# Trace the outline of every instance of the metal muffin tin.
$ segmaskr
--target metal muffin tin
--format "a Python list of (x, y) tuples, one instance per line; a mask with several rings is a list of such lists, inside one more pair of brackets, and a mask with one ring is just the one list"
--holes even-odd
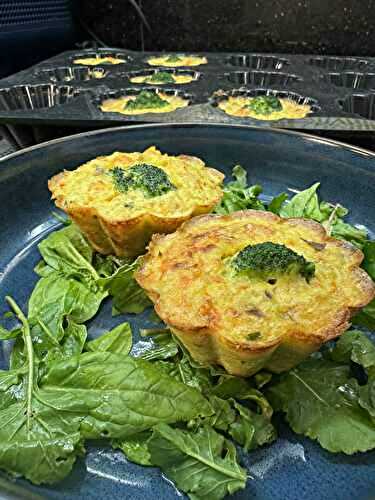
[[(196, 54), (207, 57), (207, 64), (191, 67), (155, 67), (147, 64), (148, 58), (163, 54), (134, 52), (115, 48), (108, 49), (68, 51), (0, 81), (0, 122), (18, 124), (70, 125), (78, 127), (97, 127), (118, 123), (194, 122), (244, 124), (271, 127), (324, 131), (375, 132), (375, 58), (246, 53), (214, 53)], [(306, 118), (272, 121), (230, 116), (216, 106), (219, 101), (231, 95), (253, 95), (272, 94), (310, 104), (312, 111)], [(175, 93), (189, 99), (189, 106), (166, 113), (149, 113), (134, 115), (102, 112), (99, 106), (105, 99), (136, 93), (142, 89), (155, 89)], [(190, 74), (194, 80), (186, 84), (162, 84), (129, 82), (132, 76), (151, 75), (159, 70), (175, 74)], [(95, 66), (72, 63), (76, 58), (113, 56), (125, 60), (118, 64), (99, 63)]]

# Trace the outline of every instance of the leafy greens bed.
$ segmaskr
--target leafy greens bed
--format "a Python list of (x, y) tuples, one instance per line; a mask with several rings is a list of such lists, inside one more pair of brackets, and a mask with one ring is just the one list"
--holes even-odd
[[(240, 464), (237, 455), (238, 446), (247, 452), (276, 440), (277, 434), (271, 418), (274, 411), (282, 411), (294, 431), (317, 440), (326, 450), (350, 454), (375, 448), (375, 346), (366, 334), (356, 330), (346, 331), (335, 344), (329, 345), (293, 370), (277, 377), (263, 371), (248, 379), (231, 376), (219, 367), (197, 365), (168, 329), (141, 330), (140, 334), (152, 340), (147, 347), (132, 355), (132, 330), (126, 322), (92, 340), (88, 339), (85, 323), (94, 317), (105, 300), (112, 300), (113, 314), (140, 313), (151, 304), (132, 276), (140, 261), (128, 261), (96, 254), (75, 226), (64, 220), (65, 227), (51, 234), (38, 245), (42, 259), (35, 269), (40, 278), (29, 299), (27, 317), (12, 297), (6, 297), (15, 326), (9, 329), (0, 326), (0, 340), (14, 342), (7, 370), (0, 371), (0, 468), (15, 476), (23, 476), (37, 484), (58, 482), (69, 474), (77, 457), (85, 453), (84, 444), (89, 439), (108, 439), (114, 448), (121, 449), (128, 459), (144, 466), (157, 466), (183, 491), (193, 499), (216, 500), (245, 487), (248, 473)], [(318, 200), (318, 183), (298, 193), (289, 202), (287, 193), (282, 193), (266, 203), (259, 198), (261, 186), (247, 186), (246, 172), (238, 165), (233, 169), (234, 180), (225, 186), (223, 199), (215, 211), (220, 214), (244, 209), (269, 210), (283, 217), (305, 217), (321, 222), (332, 236), (346, 240), (361, 248), (365, 255), (363, 266), (375, 281), (375, 242), (369, 240), (365, 230), (348, 224), (343, 219), (348, 211), (343, 207)], [(374, 301), (353, 318), (355, 324), (375, 329), (375, 305)]]

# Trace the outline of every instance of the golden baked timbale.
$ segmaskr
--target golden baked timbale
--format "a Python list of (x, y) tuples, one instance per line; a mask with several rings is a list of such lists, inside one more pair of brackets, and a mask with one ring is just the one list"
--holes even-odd
[[(283, 219), (269, 212), (247, 210), (223, 216), (209, 215), (197, 217), (182, 225), (173, 235), (154, 235), (142, 264), (135, 277), (154, 303), (156, 311), (186, 347), (194, 359), (203, 364), (221, 364), (229, 373), (240, 376), (248, 376), (263, 368), (276, 372), (288, 370), (316, 350), (325, 342), (338, 336), (349, 327), (350, 316), (374, 297), (375, 292), (372, 280), (359, 266), (363, 258), (362, 252), (348, 243), (331, 238), (320, 224), (304, 219)], [(229, 266), (230, 259), (245, 247), (265, 242), (282, 244), (315, 264), (315, 275), (309, 282), (300, 275), (281, 274), (275, 282), (233, 273)]]
[[(115, 254), (119, 256), (136, 256), (143, 252), (153, 233), (169, 233), (175, 231), (179, 225), (194, 216), (210, 212), (222, 197), (222, 183), (224, 176), (221, 172), (205, 166), (204, 162), (198, 158), (184, 155), (174, 156), (163, 154), (154, 147), (150, 147), (143, 152), (124, 153), (116, 152), (110, 155), (96, 158), (72, 171), (63, 171), (50, 179), (48, 185), (57, 206), (68, 214), (71, 219), (76, 223), (95, 249), (102, 254)], [(119, 169), (126, 174), (134, 166), (144, 164), (154, 166), (166, 173), (174, 188), (161, 195), (149, 197), (140, 189), (132, 188), (125, 192), (119, 191), (113, 177), (114, 169)]]

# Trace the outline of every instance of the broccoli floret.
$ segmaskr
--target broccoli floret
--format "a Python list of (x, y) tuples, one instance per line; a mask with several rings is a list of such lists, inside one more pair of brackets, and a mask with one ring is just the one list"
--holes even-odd
[(110, 172), (115, 186), (118, 191), (125, 193), (131, 189), (137, 189), (142, 190), (146, 197), (151, 197), (160, 196), (171, 190), (176, 188), (170, 181), (165, 171), (155, 166), (147, 164), (137, 164), (127, 169), (123, 169), (120, 167), (114, 167)]
[(169, 55), (167, 59), (166, 58), (166, 62), (172, 62), (170, 63), (179, 62), (182, 60), (181, 57), (182, 56), (174, 55)]
[(137, 95), (136, 99), (128, 101), (125, 106), (125, 109), (134, 110), (140, 109), (155, 108), (161, 108), (169, 105), (168, 101), (161, 98), (156, 92), (148, 91), (142, 91)]
[(242, 274), (251, 277), (257, 277), (266, 280), (271, 283), (281, 275), (286, 274), (299, 274), (305, 278), (308, 283), (314, 275), (315, 271), (315, 266), (313, 262), (309, 262), (302, 256), (282, 244), (268, 242), (246, 246), (231, 259), (231, 265), (236, 274)]
[(174, 79), (171, 73), (161, 71), (159, 72), (155, 72), (154, 74), (147, 78), (147, 81), (157, 83), (174, 83)]
[(250, 102), (243, 107), (250, 110), (257, 114), (267, 115), (273, 112), (282, 110), (282, 105), (280, 100), (275, 96), (257, 96), (259, 97), (252, 98)]

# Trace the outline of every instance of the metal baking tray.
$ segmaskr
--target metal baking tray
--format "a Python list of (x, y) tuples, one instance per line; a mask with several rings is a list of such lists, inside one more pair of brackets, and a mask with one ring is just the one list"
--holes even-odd
[[(189, 98), (189, 106), (167, 113), (147, 113), (133, 116), (102, 112), (99, 107), (101, 102), (108, 97), (134, 94), (153, 85), (131, 83), (129, 77), (136, 75), (151, 74), (158, 68), (148, 65), (147, 59), (161, 53), (147, 52), (141, 53), (114, 48), (106, 49), (68, 51), (0, 81), (0, 123), (40, 125), (67, 125), (79, 127), (96, 127), (128, 123), (173, 123), (194, 122), (240, 124), (319, 131), (371, 132), (375, 130), (375, 58), (249, 53), (200, 53), (209, 63), (193, 67), (168, 68), (169, 72), (193, 75), (192, 83), (158, 85), (157, 89)], [(306, 118), (271, 121), (229, 116), (216, 105), (228, 95), (243, 95), (274, 94), (311, 105), (312, 113)], [(125, 61), (119, 64), (101, 64), (97, 66), (77, 65), (72, 62), (77, 58), (95, 56), (117, 56)]]

